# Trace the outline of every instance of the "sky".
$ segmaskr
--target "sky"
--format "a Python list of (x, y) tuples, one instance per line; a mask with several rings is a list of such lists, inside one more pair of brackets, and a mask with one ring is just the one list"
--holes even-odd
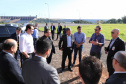
[[(126, 0), (0, 0), (0, 16), (34, 16), (38, 15), (38, 18), (45, 18), (62, 19), (109, 19), (113, 18), (118, 19), (126, 15), (126, 6), (125, 4)], [(48, 4), (45, 4), (46, 3)]]

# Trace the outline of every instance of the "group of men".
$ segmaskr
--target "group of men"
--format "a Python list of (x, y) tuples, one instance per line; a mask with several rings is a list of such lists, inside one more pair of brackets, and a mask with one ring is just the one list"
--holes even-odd
[[(18, 27), (16, 30), (16, 33), (12, 35), (10, 39), (5, 40), (2, 46), (2, 52), (0, 52), (0, 84), (52, 84), (60, 84), (60, 82), (58, 76), (57, 70), (50, 65), (49, 64), (51, 61), (53, 53), (55, 53), (55, 46), (53, 45), (54, 35), (56, 27), (55, 27), (52, 22), (51, 28), (51, 32), (50, 30), (47, 23), (45, 27), (44, 28), (44, 34), (42, 37), (38, 38), (38, 30), (37, 25), (35, 26), (31, 25), (33, 24), (28, 24), (26, 27), (26, 31), (21, 36), (21, 28)], [(64, 71), (65, 67), (65, 61), (68, 55), (69, 62), (68, 63), (68, 69), (69, 71), (73, 71), (71, 67), (75, 65), (78, 50), (79, 52), (79, 75), (82, 80), (82, 84), (98, 84), (100, 78), (102, 73), (102, 64), (100, 60), (102, 46), (104, 46), (104, 36), (100, 33), (101, 31), (101, 27), (96, 25), (95, 32), (91, 37), (89, 41), (92, 45), (90, 52), (90, 56), (86, 57), (83, 60), (82, 57), (83, 45), (86, 41), (86, 37), (82, 30), (81, 26), (77, 26), (77, 32), (75, 32), (73, 36), (71, 33), (71, 29), (66, 27), (66, 24), (62, 30), (62, 27), (59, 22), (57, 32), (57, 40), (59, 35), (60, 37), (59, 44), (59, 48), (62, 52), (62, 65), (61, 63), (62, 68), (62, 72)], [(123, 41), (118, 37), (119, 35), (119, 30), (117, 29), (113, 29), (111, 33), (112, 39), (108, 47), (105, 47), (105, 51), (106, 55), (108, 53), (107, 61), (107, 65), (110, 78), (106, 81), (106, 84), (124, 84), (126, 81), (126, 57), (125, 46), (124, 41)], [(21, 69), (18, 62), (17, 61), (19, 58), (20, 55), (21, 63)], [(74, 55), (73, 64), (72, 61), (72, 53), (74, 49)], [(63, 29), (63, 35), (60, 34)], [(52, 33), (52, 38), (50, 37), (51, 35)], [(22, 72), (21, 70), (22, 67)]]

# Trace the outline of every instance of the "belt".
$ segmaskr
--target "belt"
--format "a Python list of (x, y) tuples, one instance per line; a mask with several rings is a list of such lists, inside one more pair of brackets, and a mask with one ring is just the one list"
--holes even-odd
[(27, 53), (28, 55), (32, 55), (34, 53)]

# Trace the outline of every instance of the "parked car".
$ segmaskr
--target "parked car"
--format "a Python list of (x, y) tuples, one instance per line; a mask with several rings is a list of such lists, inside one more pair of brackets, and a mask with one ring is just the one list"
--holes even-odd
[(5, 24), (5, 26), (9, 26), (18, 27), (18, 24), (12, 23), (8, 24)]
[(12, 34), (16, 32), (16, 27), (10, 26), (0, 26), (0, 52), (2, 49), (2, 45), (5, 40), (11, 37)]

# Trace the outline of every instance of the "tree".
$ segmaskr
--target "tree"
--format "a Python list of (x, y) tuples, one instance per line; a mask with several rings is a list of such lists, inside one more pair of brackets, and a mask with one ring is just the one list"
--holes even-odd
[(118, 24), (119, 23), (122, 23), (122, 19), (117, 19)]
[(106, 22), (108, 23), (117, 23), (117, 20), (115, 19), (111, 19)]
[(125, 23), (126, 23), (126, 16), (122, 17), (122, 22)]

